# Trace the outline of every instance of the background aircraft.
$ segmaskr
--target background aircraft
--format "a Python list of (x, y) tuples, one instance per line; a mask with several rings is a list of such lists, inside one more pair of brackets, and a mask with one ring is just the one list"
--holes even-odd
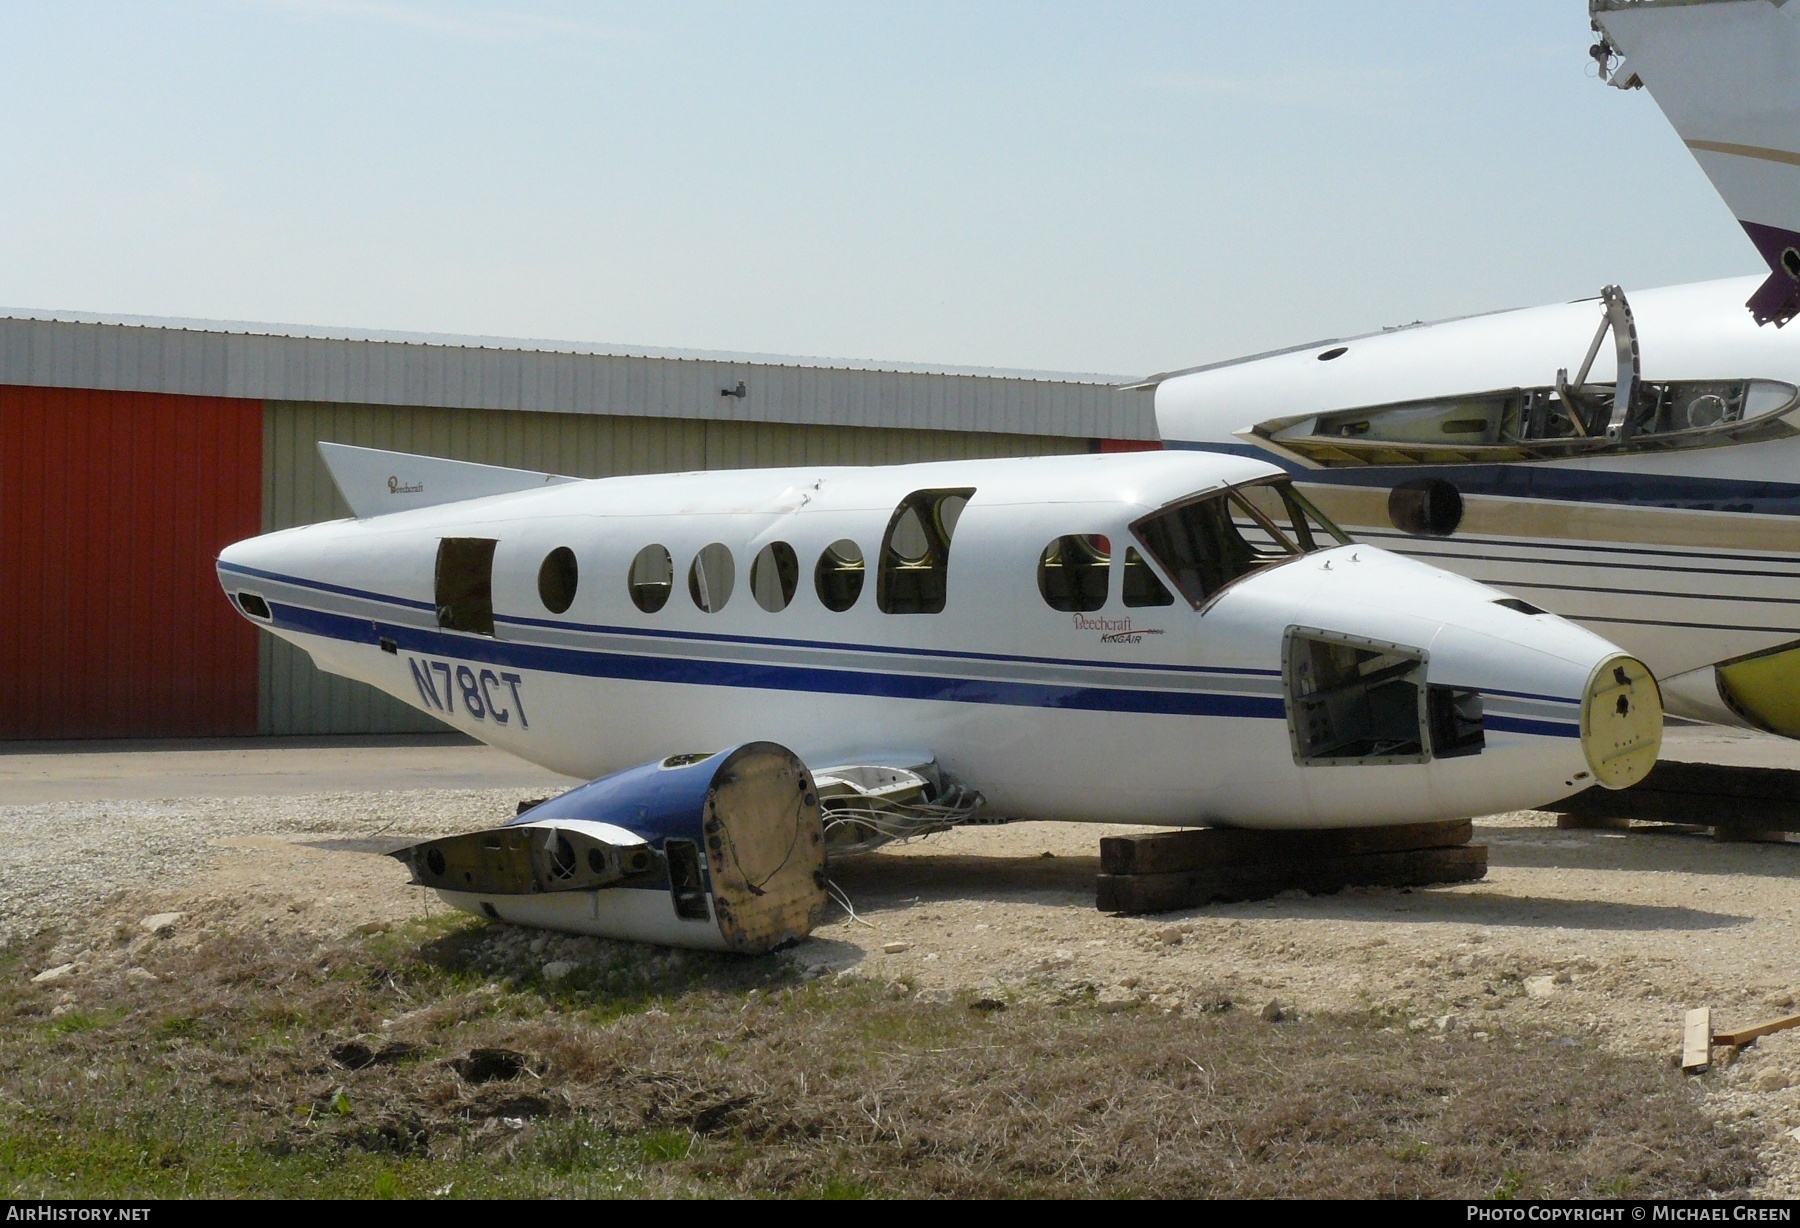
[(1771, 263), (1770, 276), (1626, 293), (1608, 286), (1597, 299), (1411, 327), (1154, 377), (1158, 423), (1166, 444), (1267, 457), (1284, 465), (1320, 505), (1357, 536), (1509, 590), (1613, 639), (1651, 665), (1672, 713), (1800, 737), (1800, 337), (1759, 323), (1785, 321), (1800, 302), (1800, 251), (1793, 244), (1800, 174), (1800, 30), (1792, 13), (1765, 0), (1595, 0), (1596, 55), (1614, 84), (1648, 86)]

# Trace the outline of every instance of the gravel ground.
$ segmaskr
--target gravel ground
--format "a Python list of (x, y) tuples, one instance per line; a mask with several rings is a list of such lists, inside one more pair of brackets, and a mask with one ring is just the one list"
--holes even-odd
[[(840, 863), (832, 871), (860, 916), (837, 916), (786, 956), (819, 976), (872, 977), (895, 994), (937, 996), (963, 991), (1041, 999), (1091, 999), (1114, 1009), (1181, 1011), (1263, 1007), (1273, 998), (1288, 1012), (1373, 1008), (1390, 1013), (1399, 1027), (1516, 1042), (1554, 1036), (1666, 1061), (1679, 1049), (1683, 1011), (1706, 1003), (1722, 1028), (1795, 1009), (1800, 959), (1792, 928), (1800, 901), (1800, 845), (1726, 844), (1672, 830), (1558, 831), (1550, 817), (1529, 812), (1477, 820), (1476, 840), (1490, 846), (1490, 875), (1481, 883), (1414, 891), (1359, 891), (1190, 910), (1148, 919), (1111, 917), (1093, 909), (1098, 828), (1037, 823), (967, 829)], [(54, 927), (64, 935), (50, 962), (82, 965), (105, 928), (164, 911), (183, 914), (177, 929), (294, 925), (325, 934), (442, 907), (407, 885), (404, 869), (378, 854), (418, 838), (480, 827), (512, 814), (517, 800), (546, 792), (511, 781), (499, 788), (370, 790), (186, 800), (84, 799), (0, 806), (0, 937)], [(1761, 1137), (1770, 1195), (1800, 1196), (1800, 1031), (1765, 1038), (1701, 1080), (1714, 1109)], [(1728, 738), (1726, 758), (1792, 753)]]
[[(283, 841), (294, 844), (297, 858), (324, 841), (369, 842), (369, 848), (348, 850), (341, 860), (349, 864), (368, 859), (351, 854), (388, 851), (416, 839), (484, 826), (513, 814), (518, 799), (542, 794), (515, 788), (499, 790), (428, 790), (155, 801), (65, 801), (0, 807), (0, 941), (7, 941), (97, 910), (124, 896), (160, 896), (178, 888), (185, 894), (204, 890), (260, 842)], [(292, 875), (288, 887), (299, 896), (323, 888), (331, 872), (314, 884)], [(398, 865), (387, 863), (402, 881), (406, 874)]]

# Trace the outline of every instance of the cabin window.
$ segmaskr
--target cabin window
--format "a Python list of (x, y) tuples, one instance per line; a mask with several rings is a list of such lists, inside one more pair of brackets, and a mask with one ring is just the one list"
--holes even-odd
[(541, 602), (548, 611), (557, 614), (565, 613), (572, 605), (578, 585), (578, 569), (576, 557), (569, 547), (558, 547), (545, 557), (538, 573), (538, 590)]
[(1174, 604), (1174, 598), (1135, 547), (1127, 547), (1123, 569), (1122, 585), (1124, 605), (1131, 608), (1166, 606)]
[(785, 609), (792, 599), (797, 588), (798, 562), (796, 553), (788, 543), (777, 541), (764, 546), (753, 561), (750, 578), (753, 597), (761, 608), (772, 613)]
[(495, 635), (492, 599), (492, 567), (496, 541), (492, 539), (466, 538), (445, 538), (440, 540), (435, 567), (435, 600), (438, 624), (442, 628), (491, 636)]
[(628, 573), (628, 589), (634, 605), (643, 612), (651, 614), (659, 612), (665, 605), (672, 590), (673, 574), (672, 559), (667, 549), (658, 543), (642, 548), (634, 558)]
[(821, 556), (815, 568), (815, 589), (820, 601), (826, 608), (835, 612), (845, 612), (855, 605), (863, 588), (865, 573), (864, 556), (855, 542), (848, 539), (841, 539), (828, 546)]
[(663, 842), (672, 903), (676, 914), (680, 919), (705, 921), (710, 919), (699, 849), (695, 843), (687, 840), (668, 839)]
[(884, 536), (877, 578), (877, 605), (886, 614), (940, 613), (946, 604), (949, 551), (956, 524), (974, 489), (918, 491), (908, 496), (895, 511)]
[(1100, 610), (1107, 602), (1111, 559), (1111, 542), (1104, 534), (1063, 535), (1050, 543), (1041, 554), (1038, 566), (1038, 586), (1045, 601), (1052, 609), (1064, 612), (1090, 612)]
[(734, 561), (728, 547), (716, 542), (706, 546), (697, 554), (690, 567), (688, 582), (690, 596), (697, 608), (709, 613), (723, 609), (731, 596), (735, 579)]

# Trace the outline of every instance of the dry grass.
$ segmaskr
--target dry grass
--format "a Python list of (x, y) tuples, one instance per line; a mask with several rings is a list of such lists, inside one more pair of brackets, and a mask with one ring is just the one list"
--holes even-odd
[(775, 962), (671, 955), (588, 940), (562, 942), (584, 966), (552, 987), (540, 983), (525, 934), (468, 922), (444, 922), (322, 947), (302, 938), (220, 931), (189, 944), (131, 939), (131, 958), (159, 980), (125, 980), (126, 937), (72, 985), (30, 986), (49, 939), (11, 949), (0, 972), (0, 1184), (10, 1196), (241, 1194), (613, 1194), (1309, 1196), (1698, 1196), (1742, 1192), (1757, 1176), (1752, 1149), (1736, 1133), (1708, 1122), (1677, 1073), (1555, 1036), (1438, 1037), (1373, 1017), (1317, 1017), (1269, 1023), (1241, 1008), (1184, 1016), (1068, 1005), (917, 1003), (863, 982), (793, 982)]

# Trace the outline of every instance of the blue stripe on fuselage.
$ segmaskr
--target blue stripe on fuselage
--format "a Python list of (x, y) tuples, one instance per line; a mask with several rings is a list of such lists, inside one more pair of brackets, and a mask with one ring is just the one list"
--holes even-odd
[(1800, 516), (1800, 484), (1560, 467), (1544, 463), (1441, 465), (1375, 465), (1311, 468), (1254, 445), (1165, 440), (1167, 449), (1206, 451), (1252, 458), (1282, 467), (1297, 480), (1321, 484), (1387, 488), (1408, 480), (1439, 479), (1452, 483), (1464, 494), (1689, 510)]
[(694, 685), (706, 685), (1078, 710), (1285, 719), (1285, 703), (1278, 697), (1186, 691), (1160, 691), (1055, 685), (940, 676), (868, 672), (808, 666), (772, 665), (619, 653), (525, 644), (407, 627), (372, 624), (369, 620), (271, 602), (277, 627), (365, 644), (378, 636), (390, 637), (402, 651), (569, 675)]

